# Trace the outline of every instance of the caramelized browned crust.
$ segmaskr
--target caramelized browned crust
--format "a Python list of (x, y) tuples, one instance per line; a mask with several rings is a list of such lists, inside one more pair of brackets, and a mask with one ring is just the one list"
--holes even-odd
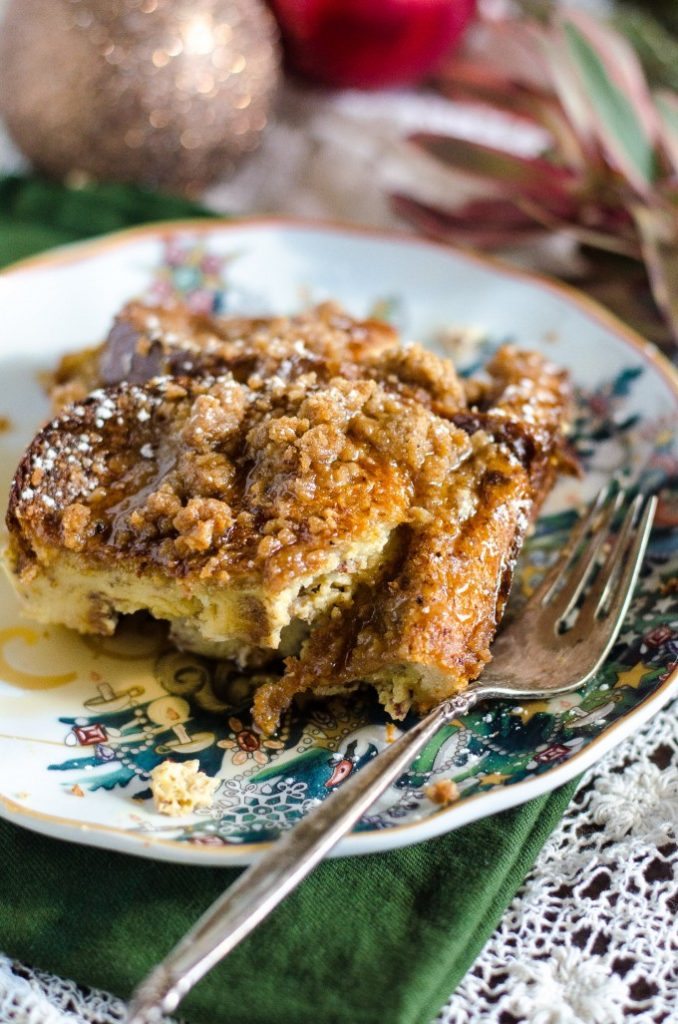
[(514, 453), (530, 475), (534, 516), (548, 493), (559, 470), (574, 472), (578, 469), (566, 451), (566, 436), (571, 414), (571, 391), (568, 374), (535, 352), (519, 350), (512, 346), (504, 346), (498, 350), (486, 367), (487, 378), (484, 382), (470, 381), (467, 386), (473, 398), (469, 409), (452, 415), (453, 421), (471, 434), (483, 430)]
[(398, 344), (396, 333), (381, 320), (353, 320), (337, 305), (328, 302), (294, 317), (225, 317), (194, 313), (184, 305), (152, 306), (132, 300), (119, 313), (105, 341), (100, 347), (63, 357), (54, 377), (53, 396), (57, 410), (70, 401), (83, 399), (94, 387), (109, 387), (123, 382), (141, 384), (157, 376), (216, 376), (230, 371), (240, 384), (276, 376), (288, 380), (312, 371), (326, 380), (339, 374), (351, 376), (349, 367)]
[(393, 717), (401, 717), (412, 707), (421, 712), (475, 680), (490, 659), (489, 648), (506, 603), (515, 563), (527, 528), (551, 484), (559, 464), (570, 396), (567, 376), (535, 353), (524, 353), (508, 347), (501, 350), (487, 367), (491, 379), (482, 386), (482, 401), (474, 408), (454, 415), (452, 419), (472, 436), (474, 450), (448, 483), (447, 494), (430, 519), (401, 532), (399, 550), (372, 587), (363, 586), (351, 609), (336, 609), (316, 627), (297, 658), (289, 658), (283, 679), (265, 684), (255, 695), (255, 718), (264, 730), (272, 731), (294, 695), (299, 692), (334, 693), (364, 680), (374, 685)]
[(293, 317), (276, 316), (268, 318), (224, 317), (193, 313), (184, 306), (151, 307), (132, 301), (119, 314), (100, 353), (99, 362), (100, 384), (109, 386), (123, 382), (142, 383), (159, 375), (216, 376), (228, 371), (242, 384), (253, 378), (266, 379), (275, 375), (286, 381), (312, 371), (326, 379), (342, 374), (348, 367), (397, 344), (397, 335), (385, 322), (374, 320), (357, 321), (351, 318), (336, 304), (326, 303)]
[(52, 398), (57, 411), (69, 403), (83, 400), (93, 388), (113, 386), (123, 382), (142, 384), (156, 376), (216, 376), (230, 372), (238, 382), (257, 387), (274, 376), (286, 382), (313, 372), (317, 381), (327, 382), (338, 375), (350, 380), (370, 378), (379, 381), (386, 389), (422, 403), (440, 415), (449, 416), (465, 405), (464, 389), (451, 363), (416, 345), (402, 346), (394, 329), (381, 320), (354, 320), (336, 304), (327, 302), (298, 315), (263, 318), (221, 317), (193, 313), (184, 306), (158, 307), (131, 301), (120, 311), (105, 342), (99, 347), (63, 357), (52, 381)]
[(474, 455), (457, 473), (445, 512), (433, 520), (402, 531), (399, 548), (375, 585), (363, 586), (350, 609), (337, 609), (316, 626), (298, 658), (289, 658), (283, 679), (264, 685), (255, 695), (255, 718), (262, 729), (272, 732), (294, 694), (308, 690), (323, 694), (353, 688), (360, 680), (374, 684), (393, 717), (402, 718), (413, 705), (420, 712), (462, 688), (477, 676), (490, 658), (489, 648), (506, 602), (516, 556), (526, 528), (531, 505), (529, 479), (524, 469), (513, 456), (484, 439), (476, 442)]

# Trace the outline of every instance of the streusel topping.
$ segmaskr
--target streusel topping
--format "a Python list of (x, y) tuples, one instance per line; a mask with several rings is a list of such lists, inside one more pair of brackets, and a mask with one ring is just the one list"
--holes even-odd
[(102, 560), (135, 558), (141, 565), (156, 565), (175, 576), (227, 581), (235, 576), (264, 579), (284, 587), (295, 575), (318, 569), (331, 546), (351, 538), (357, 541), (381, 523), (391, 528), (408, 522), (415, 529), (449, 504), (446, 492), (454, 471), (472, 450), (468, 434), (411, 398), (386, 389), (375, 380), (348, 380), (339, 376), (323, 384), (312, 372), (289, 381), (276, 376), (251, 388), (227, 374), (217, 378), (160, 378), (144, 386), (131, 384), (94, 392), (87, 400), (68, 409), (36, 436), (17, 475), (9, 514), (36, 549), (58, 543)]
[(255, 390), (272, 378), (287, 382), (314, 372), (317, 381), (327, 382), (335, 377), (378, 380), (386, 389), (418, 401), (444, 417), (465, 406), (464, 390), (451, 362), (441, 358), (415, 344), (401, 345), (394, 328), (377, 319), (355, 320), (336, 304), (327, 302), (298, 315), (262, 318), (226, 317), (193, 313), (184, 306), (156, 307), (134, 301), (126, 305), (117, 317), (105, 342), (97, 348), (64, 357), (54, 377), (51, 396), (57, 410), (82, 399), (97, 385), (113, 386), (122, 382), (142, 384), (157, 376), (176, 375), (192, 377), (230, 375)]

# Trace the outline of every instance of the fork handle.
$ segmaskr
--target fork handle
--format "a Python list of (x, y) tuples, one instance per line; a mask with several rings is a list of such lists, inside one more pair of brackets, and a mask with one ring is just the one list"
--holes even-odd
[(127, 1024), (146, 1024), (174, 1011), (191, 988), (255, 928), (312, 870), (363, 815), (384, 791), (399, 778), (442, 725), (465, 713), (483, 697), (492, 695), (489, 687), (477, 686), (440, 704), (410, 730), (388, 746), (281, 838), (259, 859), (213, 904), (162, 962), (154, 969), (133, 993)]

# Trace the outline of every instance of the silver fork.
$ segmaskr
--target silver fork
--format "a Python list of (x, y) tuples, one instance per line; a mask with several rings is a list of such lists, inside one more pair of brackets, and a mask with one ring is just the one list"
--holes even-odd
[(613, 529), (623, 504), (627, 504), (627, 493), (612, 483), (601, 490), (586, 516), (578, 523), (558, 560), (515, 621), (501, 631), (492, 648), (493, 661), (478, 682), (460, 694), (441, 703), (284, 835), (220, 897), (161, 963), (155, 967), (134, 992), (126, 1024), (151, 1024), (175, 1009), (194, 984), (242, 941), (312, 870), (382, 794), (403, 773), (441, 726), (464, 714), (478, 702), (491, 699), (535, 699), (569, 691), (586, 683), (602, 664), (619, 631), (633, 593), (650, 532), (657, 500), (639, 495), (631, 502), (616, 534)]

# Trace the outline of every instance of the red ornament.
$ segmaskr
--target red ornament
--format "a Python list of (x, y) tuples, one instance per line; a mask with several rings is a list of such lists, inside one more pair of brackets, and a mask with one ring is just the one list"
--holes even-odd
[(269, 0), (278, 19), (288, 60), (291, 67), (302, 74), (329, 85), (370, 89), (412, 83), (430, 72), (458, 39), (475, 12), (476, 0)]

